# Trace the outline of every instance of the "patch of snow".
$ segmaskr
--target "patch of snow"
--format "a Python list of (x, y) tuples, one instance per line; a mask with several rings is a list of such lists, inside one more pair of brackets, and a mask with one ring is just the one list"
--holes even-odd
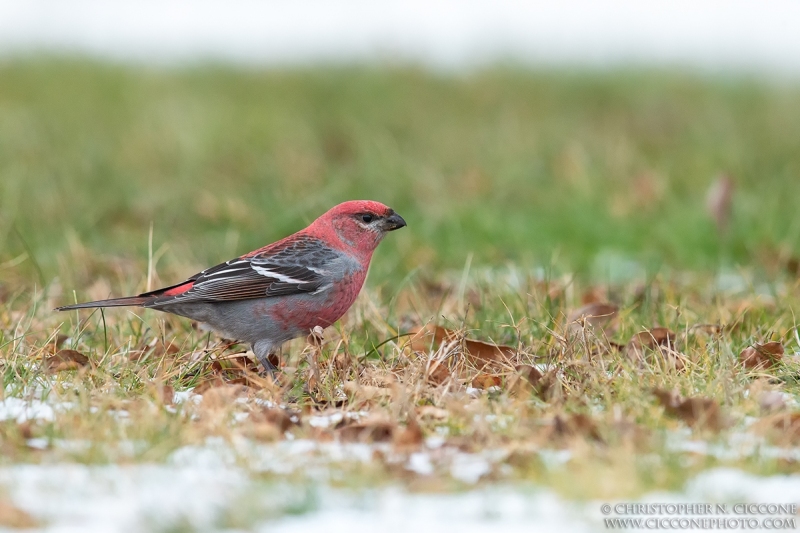
[(47, 449), (49, 445), (49, 441), (44, 438), (31, 438), (26, 440), (26, 445), (31, 448), (41, 450)]
[(319, 415), (309, 416), (306, 420), (311, 427), (318, 428), (325, 428), (333, 426), (341, 422), (344, 418), (343, 412), (335, 412), (335, 413), (324, 415)]
[(233, 467), (236, 463), (236, 452), (220, 438), (209, 438), (204, 445), (196, 446), (185, 446), (174, 451), (168, 459), (168, 463), (177, 467), (205, 469), (224, 468)]
[(733, 432), (728, 435), (726, 440), (717, 442), (702, 440), (693, 440), (690, 429), (686, 428), (686, 430), (672, 431), (667, 434), (666, 447), (672, 451), (693, 453), (711, 456), (724, 461), (734, 461), (746, 457), (757, 456), (767, 458), (800, 461), (800, 447), (781, 447), (768, 444), (762, 437), (751, 433), (743, 432)]
[(706, 501), (726, 501), (756, 503), (800, 503), (800, 475), (760, 477), (732, 468), (717, 468), (701, 473), (686, 485), (686, 493), (688, 497), (702, 498)]
[(173, 403), (177, 405), (190, 401), (195, 404), (199, 404), (202, 400), (202, 395), (194, 393), (193, 389), (189, 389), (185, 391), (175, 391), (173, 394)]
[(324, 413), (307, 417), (305, 419), (311, 427), (320, 428), (326, 428), (335, 426), (345, 420), (353, 420), (357, 421), (361, 418), (368, 416), (369, 413), (364, 411), (350, 412), (335, 411), (335, 412)]
[(572, 451), (566, 449), (562, 450), (541, 449), (537, 453), (546, 467), (553, 468), (560, 467), (572, 458)]
[[(211, 532), (233, 530), (222, 518), (233, 512), (242, 512), (237, 529), (263, 532), (324, 531), (328, 533), (373, 533), (377, 524), (384, 533), (412, 531), (419, 533), (453, 531), (468, 533), (495, 530), (511, 533), (537, 531), (587, 532), (600, 530), (602, 523), (601, 504), (619, 502), (571, 502), (549, 491), (525, 486), (495, 485), (452, 494), (409, 493), (396, 486), (358, 490), (334, 489), (323, 483), (297, 484), (278, 483), (253, 475), (218, 455), (211, 459), (203, 448), (225, 448), (224, 442), (215, 440), (202, 447), (186, 447), (166, 465), (145, 464), (92, 466), (76, 464), (17, 465), (0, 468), (0, 488), (15, 505), (33, 515), (49, 533), (127, 533), (131, 531), (157, 531), (179, 528)], [(796, 503), (800, 498), (800, 475), (761, 477), (730, 468), (717, 468), (701, 473), (678, 492), (652, 492), (638, 499), (642, 502), (695, 502)], [(454, 457), (464, 480), (475, 481), (491, 469), (488, 460), (460, 453)], [(433, 467), (430, 454), (422, 452), (409, 457), (409, 469), (423, 474)], [(320, 449), (305, 443), (292, 450), (303, 454)], [(279, 502), (293, 501), (291, 495), (301, 495), (301, 506), (281, 506)], [(248, 501), (258, 502), (256, 507), (246, 505)], [(178, 460), (181, 453), (187, 461)]]
[(428, 453), (422, 452), (419, 452), (410, 454), (406, 468), (411, 471), (421, 475), (431, 475), (434, 471), (434, 466)]
[(450, 468), (450, 473), (452, 477), (466, 483), (471, 484), (477, 483), (482, 477), (490, 472), (492, 467), (488, 460), (476, 454), (457, 453), (453, 459)]
[(265, 532), (323, 531), (327, 533), (372, 533), (378, 529), (383, 533), (403, 533), (409, 531), (420, 533), (434, 533), (454, 531), (461, 533), (473, 533), (489, 531), (502, 531), (506, 533), (528, 533), (532, 531), (556, 531), (570, 533), (594, 531), (595, 527), (587, 520), (581, 506), (561, 499), (549, 492), (493, 488), (454, 494), (410, 494), (396, 488), (391, 488), (346, 496), (341, 493), (323, 492), (318, 510), (312, 513), (280, 519), (260, 526), (256, 531)]
[(20, 398), (12, 397), (8, 397), (0, 401), (0, 421), (11, 420), (15, 420), (19, 423), (23, 423), (30, 420), (40, 420), (53, 421), (55, 413), (53, 406), (40, 400), (24, 400)]
[(156, 465), (110, 466), (63, 465), (19, 465), (0, 469), (0, 483), (9, 494), (14, 504), (47, 524), (46, 531), (53, 533), (79, 532), (86, 533), (107, 533), (154, 530), (156, 524), (167, 525), (187, 521), (197, 527), (211, 523), (222, 507), (234, 500), (247, 485), (247, 477), (239, 471), (227, 468), (221, 469), (182, 468)]
[(435, 435), (429, 437), (425, 439), (425, 446), (430, 449), (435, 449), (440, 448), (446, 443), (446, 439), (439, 435)]

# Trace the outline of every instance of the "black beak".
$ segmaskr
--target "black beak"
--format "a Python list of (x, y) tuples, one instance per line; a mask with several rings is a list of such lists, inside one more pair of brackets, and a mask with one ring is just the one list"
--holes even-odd
[(388, 217), (384, 218), (383, 225), (384, 231), (392, 231), (406, 226), (407, 225), (405, 221), (401, 216), (396, 213), (392, 212)]

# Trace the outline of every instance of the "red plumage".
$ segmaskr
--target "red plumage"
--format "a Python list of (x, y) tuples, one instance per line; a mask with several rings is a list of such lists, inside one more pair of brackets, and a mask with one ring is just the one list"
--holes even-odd
[(304, 229), (281, 240), (201, 272), (178, 284), (135, 296), (98, 301), (60, 307), (59, 311), (96, 307), (141, 306), (185, 316), (203, 322), (226, 337), (251, 343), (256, 356), (268, 370), (273, 370), (266, 357), (285, 341), (308, 333), (316, 326), (327, 327), (340, 318), (354, 302), (363, 284), (373, 252), (386, 233), (405, 226), (405, 221), (391, 209), (381, 203), (372, 201), (350, 201), (335, 206)]

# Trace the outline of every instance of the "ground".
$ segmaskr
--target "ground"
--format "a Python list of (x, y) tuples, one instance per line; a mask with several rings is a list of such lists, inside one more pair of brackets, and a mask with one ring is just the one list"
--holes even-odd
[[(702, 78), (682, 72), (530, 72), (507, 67), (467, 74), (433, 74), (411, 68), (261, 71), (207, 66), (165, 71), (45, 57), (0, 64), (0, 370), (0, 526), (188, 531), (306, 528), (318, 524), (357, 532), (375, 519), (418, 529), (456, 523), (467, 532), (491, 524), (522, 530), (535, 519), (542, 528), (603, 529), (600, 503), (626, 501), (797, 502), (799, 338), (797, 334), (800, 171), (800, 86), (740, 78)], [(351, 311), (319, 340), (301, 339), (285, 345), (277, 384), (256, 374), (244, 347), (198, 330), (187, 320), (142, 310), (54, 313), (55, 305), (138, 292), (170, 283), (295, 231), (340, 200), (379, 199), (404, 216), (409, 227), (391, 234), (376, 252), (367, 285)]]

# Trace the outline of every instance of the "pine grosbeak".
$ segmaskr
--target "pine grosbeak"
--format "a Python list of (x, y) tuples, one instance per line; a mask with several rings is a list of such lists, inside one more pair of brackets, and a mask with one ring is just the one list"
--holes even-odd
[(308, 334), (316, 327), (326, 328), (344, 315), (354, 302), (365, 280), (372, 254), (387, 232), (405, 227), (405, 220), (388, 207), (375, 201), (348, 201), (332, 208), (304, 229), (272, 244), (203, 271), (178, 284), (134, 296), (97, 301), (59, 307), (58, 311), (103, 307), (134, 306), (154, 309), (190, 318), (206, 325), (224, 337), (250, 343), (257, 358), (268, 372), (276, 370), (267, 358), (286, 341)]

